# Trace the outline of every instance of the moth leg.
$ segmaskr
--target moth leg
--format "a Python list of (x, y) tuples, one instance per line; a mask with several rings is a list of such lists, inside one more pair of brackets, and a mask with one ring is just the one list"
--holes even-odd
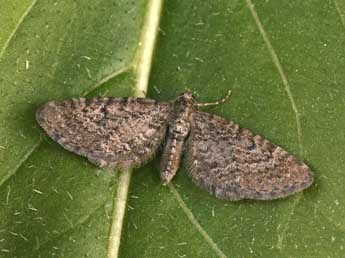
[(214, 105), (218, 105), (222, 103), (223, 103), (228, 100), (231, 95), (231, 90), (229, 90), (226, 96), (220, 99), (213, 102), (197, 103), (196, 106), (198, 107), (202, 107)]
[(175, 175), (180, 165), (184, 146), (184, 139), (180, 139), (172, 138), (168, 137), (163, 153), (160, 166), (160, 175), (161, 181), (163, 185), (167, 185), (172, 179)]

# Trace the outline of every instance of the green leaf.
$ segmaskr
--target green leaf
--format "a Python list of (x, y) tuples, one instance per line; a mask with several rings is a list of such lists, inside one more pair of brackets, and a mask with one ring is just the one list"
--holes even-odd
[[(1, 31), (0, 62), (1, 122), (0, 129), (0, 201), (1, 205), (0, 220), (0, 257), (107, 257), (109, 252), (108, 246), (111, 226), (118, 219), (122, 225), (121, 218), (113, 216), (113, 203), (117, 204), (117, 186), (123, 186), (123, 182), (118, 180), (118, 173), (111, 171), (102, 171), (89, 163), (84, 159), (65, 151), (45, 135), (35, 121), (35, 112), (40, 105), (52, 99), (61, 99), (89, 95), (102, 95), (106, 93), (118, 96), (132, 95), (136, 91), (135, 87), (141, 50), (138, 46), (143, 29), (142, 25), (149, 5), (143, 1), (103, 1), (94, 2), (48, 1), (32, 1), (25, 6), (20, 3), (4, 3), (0, 23), (9, 25)], [(115, 231), (115, 237), (120, 238), (120, 233)]]
[[(0, 257), (115, 257), (120, 239), (120, 258), (147, 257), (342, 257), (345, 244), (344, 193), (344, 180), (345, 160), (342, 149), (345, 144), (344, 124), (345, 90), (343, 86), (345, 63), (345, 5), (338, 1), (256, 1), (252, 0), (230, 1), (165, 1), (162, 12), (158, 38), (154, 49), (161, 0), (143, 1), (15, 1), (2, 2), (0, 13), (0, 116)], [(229, 202), (218, 200), (193, 184), (182, 167), (169, 187), (163, 187), (159, 180), (159, 158), (134, 171), (116, 172), (96, 168), (85, 159), (66, 151), (48, 138), (35, 122), (35, 111), (39, 105), (47, 101), (81, 96), (102, 95), (117, 96), (142, 95), (151, 69), (148, 94), (153, 99), (171, 100), (187, 88), (193, 90), (199, 101), (210, 101), (222, 97), (231, 89), (231, 100), (222, 105), (205, 109), (242, 125), (280, 145), (306, 162), (315, 172), (315, 183), (310, 189), (285, 199), (267, 202), (251, 201)], [(151, 66), (153, 48), (156, 52)]]

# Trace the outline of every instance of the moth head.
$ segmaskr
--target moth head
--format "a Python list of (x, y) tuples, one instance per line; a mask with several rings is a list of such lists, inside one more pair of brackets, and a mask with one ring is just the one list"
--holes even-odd
[(189, 103), (194, 103), (195, 100), (193, 95), (191, 91), (189, 90), (183, 93), (178, 97), (178, 101), (181, 101)]

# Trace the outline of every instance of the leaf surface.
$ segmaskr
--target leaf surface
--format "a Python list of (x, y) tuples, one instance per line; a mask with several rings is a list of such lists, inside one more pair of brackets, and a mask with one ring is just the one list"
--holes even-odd
[[(182, 167), (169, 187), (163, 187), (159, 180), (159, 157), (133, 173), (124, 220), (116, 221), (123, 225), (119, 258), (192, 257), (342, 257), (344, 245), (344, 163), (343, 147), (345, 143), (344, 125), (345, 91), (343, 86), (345, 59), (345, 5), (338, 1), (250, 1), (165, 1), (149, 84), (148, 97), (160, 100), (172, 100), (187, 88), (193, 91), (199, 101), (210, 101), (222, 97), (231, 89), (231, 100), (222, 105), (203, 109), (232, 120), (283, 147), (310, 165), (315, 174), (315, 183), (310, 189), (285, 199), (267, 202), (252, 201), (228, 202), (217, 200), (193, 184)], [(86, 95), (128, 96), (138, 94), (138, 67), (143, 64), (150, 70), (150, 55), (145, 58), (146, 41), (155, 42), (141, 36), (150, 26), (145, 19), (155, 1), (102, 1), (4, 1), (0, 12), (0, 46), (0, 257), (114, 257), (109, 250), (109, 241), (114, 223), (114, 205), (123, 173), (100, 170), (82, 158), (64, 150), (45, 135), (35, 121), (35, 112), (39, 105), (53, 99), (58, 100)]]

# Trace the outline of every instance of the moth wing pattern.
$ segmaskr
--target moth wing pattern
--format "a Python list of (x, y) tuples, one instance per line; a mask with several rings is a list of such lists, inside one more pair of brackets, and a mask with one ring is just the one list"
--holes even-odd
[(47, 103), (38, 110), (36, 117), (39, 123), (52, 139), (62, 145), (65, 149), (86, 157), (93, 163), (101, 167), (124, 169), (141, 166), (154, 156), (160, 145), (164, 140), (172, 105), (168, 102), (158, 102), (154, 100), (141, 98), (97, 98), (89, 99), (79, 98), (58, 102), (52, 101)]
[(234, 200), (248, 199), (269, 200), (284, 197), (307, 187), (312, 184), (313, 178), (312, 173), (307, 165), (299, 161), (280, 147), (275, 145), (258, 135), (254, 135), (251, 131), (241, 128), (232, 121), (228, 121), (218, 116), (198, 111), (192, 113), (191, 124), (191, 129), (186, 148), (186, 154), (189, 167), (189, 174), (192, 178), (193, 182), (205, 189), (210, 193), (221, 199)]

